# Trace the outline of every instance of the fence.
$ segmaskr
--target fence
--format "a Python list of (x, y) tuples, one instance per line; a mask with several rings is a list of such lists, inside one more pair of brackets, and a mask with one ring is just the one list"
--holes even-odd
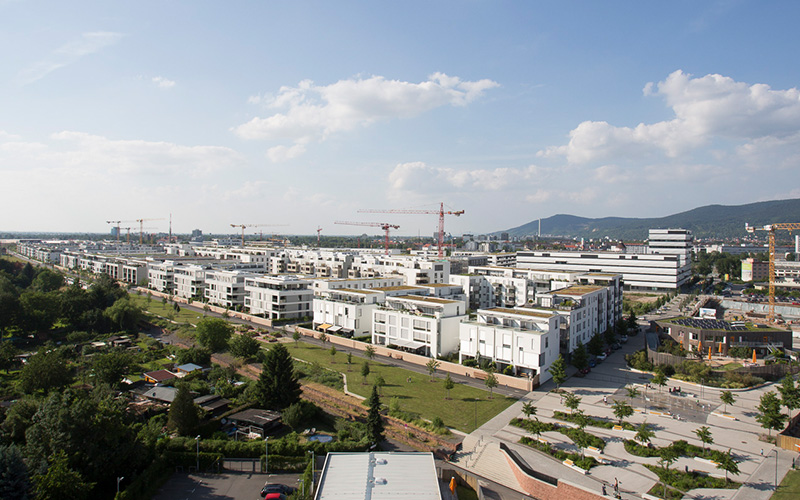
[(796, 436), (800, 431), (798, 427), (800, 424), (800, 413), (791, 419), (785, 430), (784, 430), (776, 436), (777, 440), (776, 443), (778, 447), (795, 452), (800, 452), (800, 438)]

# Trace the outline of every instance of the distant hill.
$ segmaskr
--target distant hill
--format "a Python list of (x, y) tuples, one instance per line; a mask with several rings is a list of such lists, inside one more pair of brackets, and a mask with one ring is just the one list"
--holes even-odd
[[(800, 222), (800, 199), (761, 202), (734, 206), (710, 205), (659, 218), (636, 218), (610, 217), (594, 219), (563, 214), (541, 219), (541, 235), (593, 238), (601, 238), (606, 237), (625, 240), (643, 240), (647, 238), (649, 228), (681, 228), (691, 230), (697, 238), (730, 238), (746, 235), (745, 223), (756, 226), (779, 222)], [(524, 237), (538, 234), (539, 226), (538, 219), (521, 226), (506, 230), (510, 236)]]

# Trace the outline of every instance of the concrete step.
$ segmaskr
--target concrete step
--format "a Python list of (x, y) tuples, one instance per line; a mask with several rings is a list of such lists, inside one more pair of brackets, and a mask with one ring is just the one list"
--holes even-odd
[(500, 450), (500, 445), (496, 442), (486, 442), (479, 451), (471, 467), (475, 473), (488, 479), (516, 490), (520, 490), (520, 487), (508, 464), (504, 454)]

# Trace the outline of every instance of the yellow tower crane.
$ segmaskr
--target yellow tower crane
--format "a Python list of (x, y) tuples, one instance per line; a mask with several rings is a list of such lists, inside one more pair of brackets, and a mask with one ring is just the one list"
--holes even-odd
[(775, 313), (774, 309), (775, 305), (775, 230), (788, 230), (790, 233), (794, 230), (800, 230), (800, 223), (778, 223), (766, 225), (762, 227), (753, 227), (746, 223), (745, 228), (747, 232), (753, 233), (756, 231), (764, 231), (768, 232), (769, 251), (769, 310), (767, 320), (771, 323), (775, 321)]

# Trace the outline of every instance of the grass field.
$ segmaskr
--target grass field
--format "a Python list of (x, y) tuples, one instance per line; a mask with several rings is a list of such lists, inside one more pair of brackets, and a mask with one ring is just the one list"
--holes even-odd
[(800, 498), (800, 471), (794, 470), (789, 472), (782, 481), (777, 491), (771, 496), (771, 500), (795, 500)]
[(131, 294), (130, 296), (133, 301), (145, 310), (162, 317), (169, 318), (179, 323), (187, 322), (196, 325), (203, 317), (202, 312), (197, 312), (183, 307), (180, 303), (181, 309), (177, 314), (172, 303), (163, 304), (160, 298), (153, 297), (148, 304), (146, 296)]
[(361, 368), (366, 358), (354, 356), (352, 365), (346, 364), (346, 354), (339, 352), (332, 358), (328, 347), (324, 348), (301, 342), (296, 346), (293, 341), (286, 345), (293, 357), (309, 362), (317, 362), (324, 367), (341, 372), (346, 376), (348, 391), (367, 398), (371, 392), (372, 384), (378, 375), (382, 376), (387, 383), (382, 390), (382, 402), (387, 405), (392, 397), (397, 397), (400, 402), (401, 410), (419, 414), (423, 419), (431, 420), (437, 416), (441, 418), (447, 426), (464, 432), (471, 432), (484, 423), (511, 405), (516, 400), (495, 394), (490, 400), (488, 391), (457, 383), (450, 393), (450, 399), (445, 399), (446, 393), (443, 383), (444, 374), (438, 373), (432, 382), (426, 374), (416, 373), (399, 367), (387, 365), (375, 360), (370, 361), (370, 373), (367, 383), (363, 383)]

